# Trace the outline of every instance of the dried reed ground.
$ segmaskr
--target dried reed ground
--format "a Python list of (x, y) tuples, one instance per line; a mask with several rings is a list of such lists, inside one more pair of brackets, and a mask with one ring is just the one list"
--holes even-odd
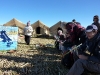
[(24, 39), (21, 39), (18, 45), (18, 48), (16, 52), (12, 53), (7, 53), (7, 51), (1, 51), (0, 54), (0, 75), (66, 75), (67, 71), (67, 69), (61, 65), (60, 60), (61, 62), (61, 56), (59, 52), (55, 49), (53, 47), (49, 48), (46, 48), (34, 49), (34, 45), (32, 44), (36, 44), (40, 43), (44, 45), (49, 44), (54, 44), (54, 40), (50, 39), (37, 38), (33, 38), (32, 37), (30, 46), (26, 45), (24, 41)]

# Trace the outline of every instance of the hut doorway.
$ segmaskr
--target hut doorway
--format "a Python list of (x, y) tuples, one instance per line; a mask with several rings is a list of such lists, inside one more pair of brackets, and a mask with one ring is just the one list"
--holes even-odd
[(40, 34), (40, 29), (42, 28), (38, 27), (36, 29), (36, 34)]
[(58, 26), (57, 31), (62, 30), (63, 32), (63, 30), (60, 26), (59, 28)]

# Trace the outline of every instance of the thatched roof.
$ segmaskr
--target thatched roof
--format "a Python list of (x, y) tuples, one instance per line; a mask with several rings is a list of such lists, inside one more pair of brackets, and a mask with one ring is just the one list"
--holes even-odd
[(58, 22), (52, 26), (51, 26), (49, 30), (50, 30), (50, 33), (54, 35), (55, 34), (57, 34), (57, 29), (61, 27), (61, 21)]
[[(62, 28), (61, 24), (62, 22), (63, 21), (60, 21), (58, 22), (52, 26), (50, 28), (50, 32), (53, 34), (57, 34), (57, 30), (58, 28)], [(64, 24), (68, 23), (67, 22), (63, 22), (63, 25)], [(65, 32), (66, 32), (64, 28), (63, 30)]]
[(36, 22), (32, 24), (32, 26), (35, 30), (36, 27), (40, 27), (44, 29), (48, 29), (49, 31), (49, 27), (48, 27), (39, 20), (37, 21)]
[(51, 31), (57, 29), (55, 28), (61, 27), (61, 21), (58, 22), (52, 26), (50, 28)]
[(18, 27), (22, 29), (25, 27), (25, 24), (14, 18), (8, 22), (3, 25), (6, 26), (14, 26)]

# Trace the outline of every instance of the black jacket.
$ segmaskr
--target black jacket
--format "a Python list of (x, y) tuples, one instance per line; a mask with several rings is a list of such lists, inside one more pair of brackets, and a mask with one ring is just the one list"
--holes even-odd
[[(100, 33), (97, 33), (93, 38), (89, 40), (88, 38), (85, 43), (79, 47), (78, 52), (79, 50), (79, 54), (82, 54), (88, 56), (88, 60), (93, 62), (96, 63), (100, 63)], [(88, 51), (88, 54), (85, 52)]]
[(66, 37), (66, 41), (64, 42), (63, 46), (68, 47), (72, 47), (73, 46), (73, 42), (72, 44), (70, 37)]

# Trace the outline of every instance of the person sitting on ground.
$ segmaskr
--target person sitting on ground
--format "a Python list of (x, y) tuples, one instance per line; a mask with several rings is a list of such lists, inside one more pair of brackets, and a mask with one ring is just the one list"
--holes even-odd
[(72, 66), (73, 62), (73, 56), (72, 58), (73, 55), (71, 53), (67, 54), (65, 53), (69, 52), (69, 51), (73, 45), (73, 42), (72, 44), (70, 37), (70, 35), (67, 31), (66, 40), (63, 44), (63, 45), (65, 48), (65, 50), (63, 54), (62, 55), (61, 64), (65, 66), (66, 68), (70, 68)]
[(87, 71), (92, 72), (96, 74), (100, 75), (100, 32), (99, 34), (98, 29), (96, 25), (89, 25), (88, 27), (87, 25), (86, 32), (87, 39), (84, 44), (81, 45), (78, 49), (78, 55), (79, 59), (75, 62), (69, 71), (66, 75), (81, 75), (84, 71), (85, 70), (89, 70)]
[[(72, 42), (73, 47), (74, 45), (78, 45), (82, 43), (83, 44), (86, 40), (85, 28), (81, 26), (82, 25), (78, 22), (75, 22), (75, 24), (71, 22), (66, 23), (68, 24), (61, 24), (65, 26), (61, 26), (66, 28), (68, 33), (69, 33), (70, 37), (70, 39), (69, 37), (71, 44)], [(65, 55), (64, 56), (62, 60), (61, 59), (61, 63), (66, 67), (69, 68), (73, 65), (74, 61), (78, 60), (77, 59), (76, 53), (75, 52), (71, 53), (71, 51), (69, 54)], [(67, 50), (68, 52), (70, 51), (68, 50)]]
[(85, 28), (81, 26), (82, 25), (78, 22), (76, 22), (76, 24), (71, 23), (73, 22), (69, 22), (66, 24), (66, 28), (68, 32), (71, 36), (71, 40), (75, 45), (79, 45), (80, 43), (84, 43), (86, 39)]
[(61, 30), (63, 32), (62, 28), (58, 27), (57, 30), (57, 34), (55, 35), (54, 36), (55, 40), (56, 39), (55, 43), (55, 47), (58, 51), (59, 49), (59, 41), (56, 41), (59, 39), (58, 34), (58, 31)]
[(65, 49), (63, 45), (63, 43), (64, 43), (66, 39), (64, 38), (66, 38), (64, 32), (63, 34), (63, 30), (58, 30), (57, 35), (58, 36), (54, 36), (56, 40), (59, 44), (59, 50), (61, 50), (63, 52)]
[(66, 46), (66, 50), (63, 52), (66, 53), (68, 49), (69, 50), (73, 45), (73, 42), (72, 44), (70, 37), (70, 35), (67, 31), (66, 36), (65, 41), (66, 39), (66, 41), (62, 43), (65, 48)]

